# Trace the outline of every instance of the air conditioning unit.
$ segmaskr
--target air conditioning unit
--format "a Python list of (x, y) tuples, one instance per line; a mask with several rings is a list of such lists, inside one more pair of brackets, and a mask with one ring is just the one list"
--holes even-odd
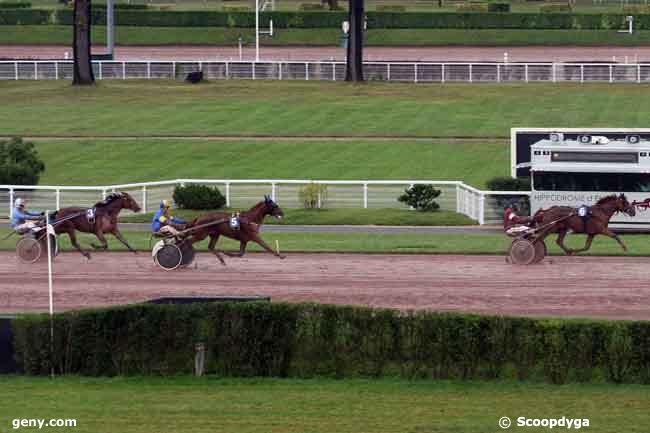
[(625, 137), (625, 141), (628, 143), (633, 144), (637, 144), (641, 141), (641, 137), (638, 135), (628, 135)]

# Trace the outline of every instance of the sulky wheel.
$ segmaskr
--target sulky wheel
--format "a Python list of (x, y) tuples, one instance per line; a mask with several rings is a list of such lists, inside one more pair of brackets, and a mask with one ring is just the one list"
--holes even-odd
[(185, 267), (190, 265), (194, 259), (195, 251), (190, 241), (182, 241), (179, 245), (182, 255), (181, 266)]
[(180, 248), (174, 244), (166, 244), (161, 248), (157, 251), (155, 256), (156, 262), (160, 267), (166, 270), (174, 270), (180, 266), (183, 258)]
[(16, 247), (16, 251), (19, 259), (25, 263), (35, 263), (41, 257), (42, 249), (39, 241), (32, 237), (24, 237), (17, 242)]
[(535, 248), (532, 242), (526, 239), (516, 239), (511, 246), (509, 255), (513, 264), (522, 265), (528, 265), (534, 262), (535, 256)]
[[(51, 234), (48, 236), (50, 237), (50, 241), (51, 255), (52, 259), (57, 256), (59, 252), (57, 240), (57, 237)], [(39, 239), (40, 246), (41, 244), (41, 249), (43, 252), (47, 251), (48, 246), (47, 245), (47, 238), (44, 236)]]
[(547, 254), (547, 248), (545, 244), (544, 240), (540, 240), (534, 243), (535, 255), (533, 262), (533, 263), (537, 263), (542, 261)]

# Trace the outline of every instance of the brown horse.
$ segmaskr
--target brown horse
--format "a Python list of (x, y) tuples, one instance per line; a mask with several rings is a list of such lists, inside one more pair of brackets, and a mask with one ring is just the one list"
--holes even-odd
[(254, 241), (267, 251), (282, 259), (286, 258), (272, 249), (260, 236), (259, 230), (263, 223), (265, 216), (270, 215), (280, 219), (284, 216), (283, 210), (268, 196), (264, 196), (264, 201), (260, 202), (247, 211), (243, 212), (239, 215), (239, 228), (233, 228), (230, 223), (231, 214), (223, 212), (208, 214), (196, 218), (185, 227), (191, 234), (187, 239), (193, 243), (201, 241), (209, 236), (210, 238), (208, 248), (220, 261), (225, 266), (225, 262), (219, 251), (215, 249), (218, 240), (221, 235), (240, 241), (240, 250), (238, 254), (222, 252), (230, 257), (241, 257), (245, 254), (247, 242)]
[[(627, 253), (627, 247), (619, 237), (608, 229), (609, 222), (613, 215), (619, 212), (625, 213), (631, 216), (635, 216), (635, 207), (629, 203), (624, 194), (617, 195), (610, 195), (600, 199), (596, 204), (588, 208), (587, 216), (582, 217), (577, 213), (575, 208), (563, 206), (555, 206), (545, 210), (539, 210), (534, 217), (540, 227), (552, 223), (545, 234), (558, 233), (556, 242), (567, 255), (587, 251), (591, 246), (594, 237), (599, 234), (607, 236), (616, 240)], [(585, 246), (580, 249), (569, 249), (564, 244), (564, 239), (570, 229), (575, 233), (583, 233), (587, 235)]]
[(51, 216), (52, 223), (57, 234), (67, 233), (73, 246), (86, 258), (90, 258), (90, 254), (82, 249), (76, 239), (75, 231), (95, 234), (102, 245), (91, 244), (95, 249), (106, 250), (108, 246), (104, 233), (109, 233), (114, 236), (132, 252), (137, 252), (127, 242), (117, 228), (117, 219), (121, 209), (128, 209), (139, 213), (140, 208), (136, 201), (127, 193), (123, 192), (109, 194), (104, 201), (96, 203), (92, 210), (94, 210), (94, 217), (89, 219), (87, 212), (91, 209), (78, 207), (69, 207), (60, 209)]

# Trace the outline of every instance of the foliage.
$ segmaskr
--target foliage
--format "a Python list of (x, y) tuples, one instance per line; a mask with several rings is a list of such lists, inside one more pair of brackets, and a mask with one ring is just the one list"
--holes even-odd
[(226, 200), (217, 187), (212, 187), (205, 185), (191, 184), (184, 186), (176, 186), (173, 193), (173, 198), (177, 206), (182, 209), (193, 209), (197, 210), (214, 209), (218, 209), (225, 206)]
[(27, 9), (32, 7), (32, 4), (28, 2), (0, 2), (0, 9)]
[(406, 6), (402, 5), (392, 5), (388, 4), (390, 5), (377, 5), (376, 8), (377, 12), (405, 12), (406, 10)]
[(467, 3), (462, 3), (457, 7), (457, 11), (460, 12), (487, 12), (488, 8), (487, 3), (479, 2), (469, 2)]
[(206, 371), (224, 376), (331, 377), (378, 377), (397, 374), (406, 378), (464, 379), (523, 378), (561, 384), (575, 380), (592, 380), (617, 382), (645, 382), (650, 368), (650, 322), (612, 322), (585, 320), (558, 320), (421, 312), (413, 312), (312, 304), (250, 303), (213, 303), (188, 305), (142, 305), (56, 314), (54, 318), (54, 354), (49, 351), (49, 319), (47, 315), (21, 316), (13, 322), (17, 362), (27, 375), (48, 375), (52, 366), (58, 374), (79, 374), (95, 376), (189, 374), (193, 369), (194, 343), (204, 343), (207, 351)]
[(324, 4), (316, 3), (303, 3), (299, 5), (299, 9), (302, 11), (320, 11), (325, 10), (325, 6)]
[(404, 194), (398, 197), (398, 201), (402, 202), (411, 207), (419, 211), (430, 212), (438, 210), (440, 206), (435, 200), (441, 193), (441, 191), (436, 189), (433, 185), (417, 184), (405, 190)]
[(324, 208), (327, 198), (327, 186), (322, 184), (312, 182), (301, 187), (298, 192), (299, 201), (302, 202), (305, 209)]
[(572, 13), (572, 9), (571, 4), (561, 3), (559, 4), (545, 4), (540, 7), (540, 13)]
[[(623, 27), (625, 13), (579, 14), (566, 14), (565, 5), (543, 5), (540, 13), (418, 12), (366, 12), (369, 29), (530, 29), (579, 29), (606, 30)], [(119, 26), (164, 27), (228, 27), (228, 23), (232, 21), (234, 27), (250, 28), (255, 26), (255, 14), (251, 12), (221, 11), (165, 11), (117, 9), (115, 13), (115, 22)], [(272, 18), (275, 28), (340, 28), (341, 23), (349, 17), (345, 11), (323, 11), (278, 11), (264, 13), (261, 19), (261, 25), (268, 26), (268, 20)], [(7, 9), (0, 11), (0, 25), (33, 24), (57, 24), (68, 25), (72, 24), (72, 10), (62, 9), (52, 11), (33, 9)], [(650, 30), (650, 14), (643, 14), (635, 17), (635, 30)], [(105, 9), (93, 8), (92, 23), (96, 25), (105, 25), (106, 21)], [(502, 8), (504, 3), (491, 3), (493, 8)]]
[(489, 190), (496, 191), (530, 191), (531, 187), (531, 181), (529, 177), (522, 177), (514, 178), (506, 176), (502, 177), (494, 177), (487, 181), (487, 186)]
[(0, 184), (19, 185), (34, 185), (38, 184), (39, 178), (45, 167), (33, 143), (29, 142), (24, 142), (21, 138), (15, 137), (9, 140), (0, 141)]
[(488, 12), (510, 12), (510, 5), (509, 3), (499, 2), (489, 2), (488, 5), (488, 9), (487, 7)]

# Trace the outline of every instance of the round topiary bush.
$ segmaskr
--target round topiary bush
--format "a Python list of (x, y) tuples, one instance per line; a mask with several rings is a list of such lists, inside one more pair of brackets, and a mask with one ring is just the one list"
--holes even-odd
[(202, 210), (211, 209), (218, 209), (224, 207), (226, 203), (226, 199), (221, 193), (218, 188), (204, 185), (192, 184), (184, 186), (179, 186), (175, 187), (173, 194), (174, 201), (179, 208), (186, 209)]

